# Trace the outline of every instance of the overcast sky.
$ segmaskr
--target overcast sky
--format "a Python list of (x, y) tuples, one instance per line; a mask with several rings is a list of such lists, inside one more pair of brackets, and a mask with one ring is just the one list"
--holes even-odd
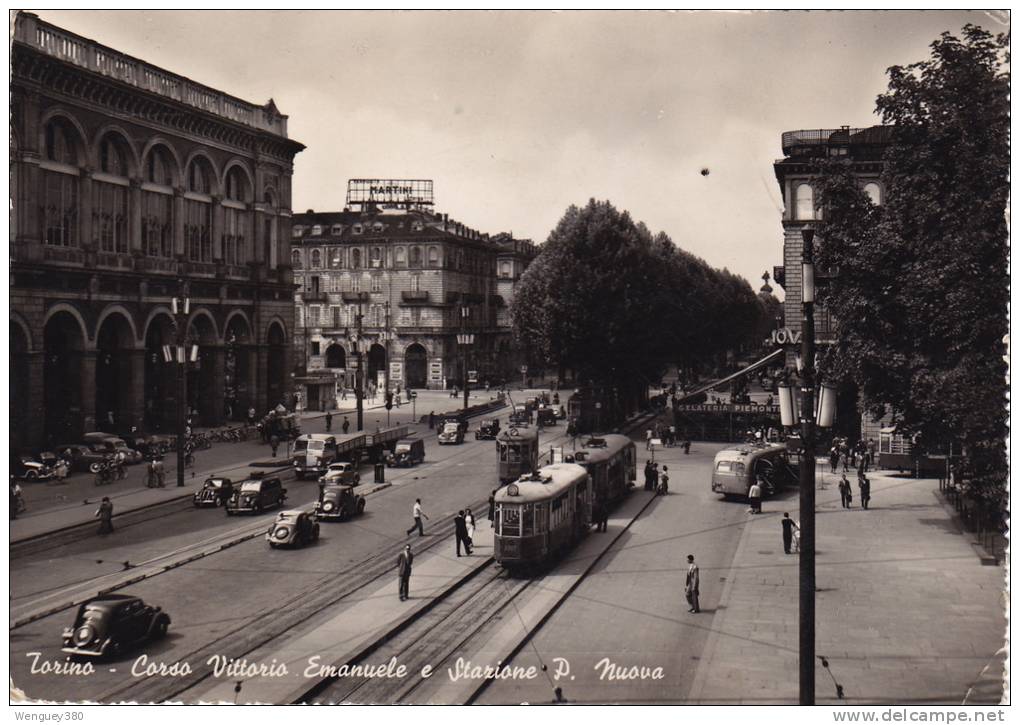
[(348, 178), (434, 178), (437, 209), (484, 232), (508, 231), (543, 242), (568, 205), (605, 198), (714, 266), (731, 268), (759, 288), (761, 273), (782, 261), (781, 199), (771, 164), (781, 156), (780, 135), (785, 130), (873, 125), (875, 98), (886, 86), (885, 68), (928, 58), (928, 45), (945, 29), (956, 33), (969, 21), (996, 33), (1006, 30), (1002, 14), (930, 11), (886, 12), (348, 12), (36, 11), (42, 18), (134, 56), (260, 105), (272, 97), (289, 119), (290, 136), (308, 146), (295, 161), (293, 210), (341, 210)]

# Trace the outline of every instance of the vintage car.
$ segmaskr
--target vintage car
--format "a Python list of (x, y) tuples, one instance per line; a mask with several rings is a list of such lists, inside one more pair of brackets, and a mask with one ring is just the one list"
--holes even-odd
[(321, 490), (319, 500), (316, 505), (315, 512), (317, 517), (324, 520), (331, 520), (344, 521), (356, 515), (363, 513), (367, 500), (362, 496), (355, 494), (352, 487), (348, 486), (334, 485), (325, 487)]
[(281, 511), (267, 531), (266, 538), (272, 548), (283, 546), (302, 546), (316, 542), (319, 538), (320, 531), (314, 515), (310, 512), (298, 510)]
[(330, 463), (324, 475), (319, 478), (320, 485), (337, 485), (344, 484), (356, 486), (360, 484), (360, 475), (357, 469), (357, 465), (353, 463), (345, 461)]
[(92, 447), (93, 451), (100, 453), (114, 454), (123, 453), (125, 458), (125, 462), (129, 464), (139, 464), (145, 459), (142, 453), (128, 446), (124, 440), (111, 434), (96, 432), (83, 434), (83, 443)]
[(34, 460), (33, 456), (26, 454), (11, 458), (11, 465), (10, 474), (17, 479), (28, 481), (45, 481), (53, 478), (54, 472), (52, 468), (38, 461)]
[(225, 506), (226, 515), (245, 512), (260, 513), (267, 508), (282, 507), (286, 499), (286, 489), (283, 488), (281, 480), (277, 477), (263, 478), (254, 476), (235, 487)]
[(456, 421), (448, 420), (441, 427), (438, 437), (438, 444), (459, 444), (463, 443), (464, 437), (464, 432), (461, 426)]
[(536, 420), (538, 425), (545, 427), (556, 425), (557, 418), (556, 413), (552, 408), (544, 407), (538, 410), (536, 414)]
[(405, 438), (398, 440), (394, 447), (394, 451), (386, 457), (386, 465), (393, 467), (409, 467), (424, 461), (425, 457), (424, 439), (418, 438)]
[(86, 472), (90, 471), (93, 464), (101, 463), (105, 461), (108, 457), (106, 453), (99, 453), (93, 450), (90, 446), (83, 444), (60, 444), (54, 447), (60, 457), (67, 461), (72, 471), (79, 471)]
[(124, 440), (128, 446), (142, 453), (144, 458), (148, 459), (165, 455), (170, 452), (174, 440), (172, 436), (161, 434), (152, 434), (135, 431), (117, 435)]
[(475, 440), (495, 440), (499, 434), (500, 428), (500, 424), (498, 419), (485, 419), (481, 421), (478, 429), (475, 433)]
[(72, 655), (92, 657), (116, 656), (148, 640), (156, 640), (165, 636), (171, 621), (169, 615), (157, 607), (146, 605), (140, 598), (125, 594), (105, 594), (88, 601), (79, 607), (73, 626), (64, 630), (62, 651)]
[(193, 503), (195, 507), (212, 507), (225, 506), (233, 493), (234, 487), (231, 479), (220, 477), (210, 477), (205, 480), (202, 488), (193, 495)]

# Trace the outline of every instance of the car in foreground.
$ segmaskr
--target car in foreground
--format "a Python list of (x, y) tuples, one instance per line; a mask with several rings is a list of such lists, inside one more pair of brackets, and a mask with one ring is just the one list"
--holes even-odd
[(320, 485), (338, 485), (345, 484), (355, 486), (360, 485), (360, 476), (356, 464), (345, 461), (331, 463), (327, 469), (324, 475), (319, 478)]
[(253, 476), (236, 487), (225, 505), (226, 515), (233, 515), (237, 513), (252, 513), (259, 514), (268, 508), (282, 508), (286, 499), (286, 490), (282, 485), (281, 479), (277, 477), (263, 478)]
[(147, 641), (160, 639), (165, 636), (171, 622), (169, 615), (160, 608), (148, 605), (140, 598), (126, 594), (105, 594), (85, 602), (79, 608), (72, 627), (64, 629), (62, 651), (67, 654), (85, 657), (114, 657)]
[(202, 488), (193, 495), (193, 505), (196, 507), (214, 507), (225, 506), (231, 497), (234, 491), (234, 486), (230, 478), (219, 477), (210, 477), (205, 480)]
[(319, 538), (320, 533), (319, 526), (312, 513), (299, 510), (290, 510), (280, 512), (267, 531), (266, 538), (272, 548), (284, 546), (303, 546), (316, 542)]
[(367, 500), (362, 496), (355, 494), (353, 488), (349, 486), (327, 486), (320, 493), (320, 497), (315, 507), (315, 514), (319, 519), (326, 520), (344, 521), (354, 516), (363, 513)]

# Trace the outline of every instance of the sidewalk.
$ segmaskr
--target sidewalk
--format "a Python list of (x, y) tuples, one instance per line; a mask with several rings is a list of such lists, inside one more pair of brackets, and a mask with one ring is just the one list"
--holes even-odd
[[(820, 704), (839, 704), (833, 679), (843, 687), (847, 705), (902, 703), (951, 704), (993, 704), (1001, 698), (1002, 657), (995, 654), (1005, 642), (1004, 573), (1000, 567), (982, 566), (967, 538), (960, 534), (936, 498), (937, 480), (902, 478), (878, 471), (868, 475), (872, 483), (871, 507), (862, 511), (855, 480), (853, 509), (842, 509), (837, 486), (839, 475), (819, 474), (816, 525), (816, 654), (827, 659), (830, 668), (816, 667), (816, 701)], [(725, 578), (710, 636), (690, 694), (690, 702), (737, 704), (796, 704), (798, 700), (798, 556), (783, 554), (780, 519), (784, 510), (799, 521), (796, 494), (784, 500), (765, 501), (763, 515), (749, 516), (730, 572), (702, 572), (702, 582)], [(716, 597), (703, 592), (702, 605)]]

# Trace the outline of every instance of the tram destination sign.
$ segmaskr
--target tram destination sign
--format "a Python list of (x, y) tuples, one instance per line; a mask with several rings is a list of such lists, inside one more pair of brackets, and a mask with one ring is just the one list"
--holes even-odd
[(431, 206), (434, 202), (432, 180), (416, 179), (411, 180), (391, 179), (348, 179), (347, 205), (372, 203), (389, 206), (410, 207), (425, 205)]

